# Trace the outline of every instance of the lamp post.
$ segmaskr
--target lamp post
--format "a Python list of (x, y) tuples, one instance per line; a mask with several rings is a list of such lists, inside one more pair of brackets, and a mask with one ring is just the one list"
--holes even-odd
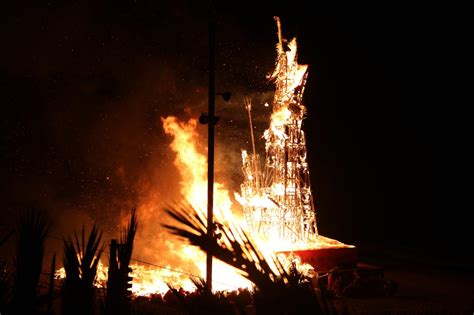
[[(221, 95), (224, 101), (228, 102), (231, 97), (231, 92), (215, 93), (215, 25), (216, 21), (215, 12), (211, 4), (209, 12), (209, 37), (208, 41), (209, 57), (208, 73), (209, 78), (208, 87), (208, 113), (202, 113), (199, 119), (200, 124), (208, 124), (208, 189), (207, 220), (207, 237), (211, 242), (215, 236), (215, 226), (213, 220), (213, 204), (214, 182), (214, 142), (215, 137), (214, 132), (215, 126), (219, 120), (219, 116), (215, 116), (215, 95)], [(208, 250), (206, 257), (206, 282), (208, 290), (212, 293), (212, 254)]]

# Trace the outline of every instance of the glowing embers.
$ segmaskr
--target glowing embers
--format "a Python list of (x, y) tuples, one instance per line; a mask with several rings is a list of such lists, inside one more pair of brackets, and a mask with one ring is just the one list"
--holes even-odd
[[(273, 103), (273, 113), (271, 114), (269, 128), (264, 132), (266, 158), (263, 167), (260, 166), (259, 156), (254, 152), (250, 156), (246, 151), (242, 152), (244, 180), (241, 186), (241, 194), (235, 196), (244, 209), (245, 217), (251, 233), (258, 239), (271, 239), (278, 244), (303, 244), (316, 241), (318, 236), (315, 211), (312, 199), (306, 156), (306, 144), (305, 135), (302, 129), (302, 122), (306, 112), (306, 107), (301, 103), (307, 76), (307, 65), (298, 65), (296, 39), (289, 41), (283, 39), (281, 35), (280, 22), (277, 17), (278, 32), (277, 57), (275, 69), (268, 78), (274, 82), (276, 87)], [(251, 125), (250, 102), (245, 106), (249, 112), (249, 119)]]

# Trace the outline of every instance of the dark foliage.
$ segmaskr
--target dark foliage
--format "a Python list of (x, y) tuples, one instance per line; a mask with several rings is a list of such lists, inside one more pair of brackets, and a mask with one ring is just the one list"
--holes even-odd
[(239, 270), (243, 276), (247, 278), (254, 283), (258, 288), (262, 289), (273, 286), (279, 278), (281, 282), (286, 278), (286, 274), (282, 265), (278, 260), (274, 261), (275, 265), (282, 274), (281, 277), (276, 273), (244, 231), (239, 227), (219, 224), (220, 232), (220, 237), (208, 238), (207, 233), (206, 220), (195, 209), (188, 205), (184, 205), (171, 209), (165, 210), (169, 215), (185, 227), (179, 227), (171, 225), (163, 225), (174, 234), (178, 235), (189, 241), (193, 245), (200, 247), (204, 251), (209, 252), (215, 257), (232, 266)]
[(106, 309), (106, 314), (123, 315), (130, 314), (130, 299), (131, 292), (128, 290), (130, 285), (129, 282), (130, 263), (133, 250), (133, 244), (136, 233), (138, 227), (138, 223), (135, 209), (132, 209), (128, 227), (122, 232), (119, 244), (111, 245), (110, 254), (107, 288), (107, 293), (105, 309)]
[(189, 293), (182, 290), (179, 290), (169, 285), (168, 286), (178, 302), (181, 306), (188, 314), (193, 315), (217, 314), (228, 315), (226, 314), (233, 315), (238, 310), (227, 297), (225, 294), (220, 292), (216, 293), (211, 293), (208, 289), (205, 279), (199, 278), (190, 278), (196, 288), (196, 291)]
[(54, 253), (52, 258), (50, 271), (49, 278), (49, 285), (47, 299), (47, 313), (52, 315), (53, 313), (53, 307), (54, 293), (55, 285), (54, 281), (56, 268), (56, 254)]
[(93, 227), (86, 242), (85, 235), (85, 228), (83, 227), (80, 240), (76, 233), (74, 233), (74, 240), (70, 237), (64, 240), (64, 266), (66, 274), (63, 285), (62, 314), (68, 315), (95, 314), (95, 296), (94, 281), (96, 277), (98, 264), (104, 247), (100, 245), (102, 234), (95, 225)]
[(270, 264), (247, 235), (239, 226), (228, 224), (218, 224), (220, 237), (208, 237), (205, 217), (190, 206), (186, 205), (167, 210), (168, 214), (183, 226), (165, 225), (172, 233), (181, 236), (192, 244), (199, 247), (203, 250), (211, 253), (215, 257), (239, 270), (241, 274), (255, 284), (254, 304), (257, 314), (322, 314), (330, 308), (322, 308), (317, 295), (310, 284), (298, 271), (294, 266), (287, 271), (278, 259), (274, 258), (272, 262), (278, 271), (273, 270)]
[(42, 269), (43, 259), (45, 248), (45, 239), (50, 228), (50, 224), (46, 217), (39, 211), (30, 211), (20, 215), (18, 219), (16, 228), (17, 236), (13, 292), (11, 307), (11, 312), (17, 314), (34, 314), (38, 312), (38, 285)]
[[(6, 261), (1, 260), (0, 263), (0, 311), (4, 310), (9, 301), (10, 295), (9, 274), (7, 271), (6, 265)], [(0, 246), (2, 246), (9, 238), (13, 233), (14, 232), (9, 232), (0, 238)]]

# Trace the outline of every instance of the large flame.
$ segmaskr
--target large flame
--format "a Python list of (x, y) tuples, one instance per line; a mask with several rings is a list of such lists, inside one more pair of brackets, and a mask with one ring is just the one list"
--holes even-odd
[[(249, 234), (261, 250), (265, 250), (262, 254), (268, 259), (274, 252), (294, 250), (301, 248), (348, 247), (346, 245), (319, 235), (308, 230), (316, 225), (312, 203), (304, 135), (302, 128), (302, 121), (306, 112), (302, 102), (302, 98), (307, 72), (307, 66), (298, 64), (296, 39), (286, 42), (282, 41), (278, 19), (279, 41), (277, 48), (278, 57), (275, 69), (269, 78), (277, 83), (270, 124), (264, 135), (268, 167), (275, 173), (284, 169), (285, 177), (275, 175), (271, 182), (260, 173), (258, 155), (254, 151), (251, 155), (243, 150), (242, 155), (245, 181), (241, 188), (241, 195), (235, 194), (237, 200), (243, 208), (253, 210), (245, 212), (246, 220), (233, 216), (230, 192), (219, 182), (214, 182), (214, 214), (217, 221), (232, 225), (237, 224), (249, 229)], [(204, 277), (206, 268), (206, 254), (197, 248), (180, 242), (162, 233), (158, 233), (161, 222), (156, 222), (157, 227), (146, 238), (146, 242), (162, 244), (167, 252), (155, 253), (155, 248), (141, 245), (141, 252), (158, 258), (163, 254), (176, 260), (168, 259), (161, 265), (138, 263), (132, 264), (132, 293), (144, 296), (168, 291), (168, 284), (189, 291), (195, 289), (189, 277)], [(161, 118), (165, 133), (173, 138), (169, 146), (176, 155), (174, 164), (180, 175), (180, 192), (183, 202), (190, 203), (204, 219), (207, 207), (207, 159), (203, 148), (199, 146), (198, 124), (196, 119), (181, 121), (174, 117)], [(213, 266), (213, 290), (232, 290), (245, 287), (250, 288), (252, 284), (231, 267), (214, 259)], [(140, 207), (148, 223), (153, 214), (158, 214), (156, 190), (152, 188)], [(284, 235), (278, 227), (279, 222), (292, 227), (305, 226), (301, 231), (302, 236), (296, 241)], [(107, 267), (99, 263), (96, 286), (104, 287), (107, 276)], [(259, 234), (249, 221), (263, 223), (268, 225), (263, 234)], [(301, 183), (285, 174), (303, 174), (309, 179)], [(288, 160), (289, 145), (297, 154), (293, 162)], [(286, 200), (288, 195), (296, 195), (291, 205)], [(64, 277), (64, 269), (58, 271), (58, 277)], [(301, 265), (301, 270), (312, 268), (308, 265)], [(302, 217), (301, 224), (293, 219)], [(307, 237), (312, 233), (317, 238)], [(298, 205), (294, 200), (299, 200)], [(250, 102), (248, 108), (250, 114)]]
[[(273, 112), (270, 118), (270, 125), (264, 134), (268, 166), (276, 170), (278, 158), (285, 161), (286, 172), (301, 173), (308, 177), (307, 182), (298, 183), (293, 179), (275, 178), (265, 190), (262, 181), (269, 179), (259, 174), (258, 157), (255, 151), (250, 155), (243, 151), (242, 156), (247, 184), (242, 186), (242, 195), (234, 194), (237, 200), (244, 208), (265, 209), (269, 211), (253, 211), (254, 216), (265, 215), (267, 222), (276, 222), (283, 219), (287, 222), (292, 222), (291, 218), (281, 217), (282, 209), (302, 210), (297, 215), (304, 217), (303, 223), (308, 227), (302, 232), (308, 234), (313, 233), (315, 237), (307, 236), (296, 241), (288, 237), (282, 237), (282, 233), (275, 228), (269, 228), (265, 235), (260, 234), (243, 218), (234, 216), (230, 194), (223, 184), (218, 182), (214, 182), (214, 216), (218, 222), (242, 226), (248, 233), (269, 263), (272, 263), (275, 252), (312, 248), (339, 247), (349, 247), (343, 243), (318, 235), (317, 231), (309, 181), (304, 132), (302, 128), (302, 121), (306, 113), (306, 107), (301, 103), (307, 74), (307, 65), (299, 65), (297, 59), (297, 43), (295, 38), (287, 42), (282, 41), (279, 20), (277, 18), (279, 41), (277, 48), (277, 59), (275, 70), (267, 77), (277, 83), (273, 104)], [(180, 193), (184, 201), (192, 205), (202, 217), (206, 218), (207, 200), (207, 160), (204, 146), (199, 146), (200, 137), (197, 131), (198, 123), (196, 119), (181, 121), (172, 115), (161, 119), (165, 133), (172, 137), (170, 147), (176, 155), (174, 162), (180, 176)], [(180, 275), (171, 270), (171, 266), (160, 270), (154, 270), (141, 265), (132, 267), (134, 275), (133, 293), (140, 295), (147, 295), (154, 292), (163, 292), (168, 289), (164, 281), (188, 290), (193, 290), (186, 270), (180, 269)], [(250, 288), (252, 284), (235, 270), (220, 261), (213, 260), (213, 290), (232, 290), (245, 287)], [(171, 250), (166, 254), (179, 256), (190, 265), (197, 267), (197, 276), (205, 277), (205, 253), (195, 247), (179, 244), (174, 241), (168, 245)], [(300, 271), (307, 273), (314, 268), (309, 265), (289, 257), (288, 263), (296, 263)], [(299, 150), (292, 165), (285, 157), (289, 146)], [(301, 204), (284, 204), (284, 199), (291, 194), (301, 196)], [(255, 216), (253, 221), (264, 221)], [(314, 225), (315, 232), (308, 231)], [(250, 102), (247, 107), (250, 117)], [(292, 128), (292, 132), (287, 131)]]
[[(197, 119), (191, 119), (187, 122), (180, 122), (175, 116), (170, 116), (162, 119), (163, 126), (165, 133), (174, 137), (170, 147), (177, 155), (174, 163), (179, 171), (181, 178), (181, 194), (193, 207), (203, 213), (207, 207), (207, 159), (202, 153), (198, 152), (196, 145), (199, 141), (199, 136), (196, 131), (197, 123)], [(232, 203), (229, 192), (218, 182), (214, 182), (214, 198), (215, 208), (214, 214), (219, 221), (232, 218)]]
[[(139, 262), (131, 263), (133, 281), (131, 290), (134, 295), (143, 296), (149, 296), (153, 294), (163, 294), (169, 290), (168, 285), (188, 291), (193, 291), (195, 288), (190, 278), (195, 277), (205, 278), (206, 266), (206, 254), (196, 247), (183, 243), (169, 234), (163, 242), (167, 252), (153, 255), (159, 261), (161, 255), (166, 255), (167, 261), (173, 262), (161, 265)], [(163, 126), (165, 133), (173, 137), (170, 147), (176, 155), (174, 163), (180, 175), (180, 192), (183, 199), (194, 207), (204, 217), (204, 212), (207, 207), (207, 157), (198, 149), (199, 135), (196, 130), (197, 126), (196, 118), (186, 122), (180, 121), (175, 117), (162, 118)], [(239, 288), (251, 288), (251, 282), (244, 278), (233, 268), (219, 261), (214, 259), (213, 264), (213, 290), (217, 291), (230, 290), (235, 290)], [(221, 222), (236, 222), (232, 215), (232, 204), (229, 191), (221, 184), (217, 182), (214, 185), (215, 218)], [(95, 286), (101, 288), (106, 287), (108, 267), (99, 262)], [(159, 211), (152, 203), (157, 201), (151, 196), (142, 205), (144, 216), (150, 216), (151, 211)], [(56, 278), (64, 278), (66, 274), (63, 267), (56, 272)], [(156, 222), (157, 226), (163, 222)], [(177, 259), (169, 259), (173, 257)]]
[[(166, 133), (174, 137), (170, 145), (171, 149), (176, 153), (176, 158), (174, 162), (181, 176), (181, 192), (184, 198), (203, 216), (207, 205), (207, 159), (203, 154), (199, 152), (196, 146), (199, 139), (198, 135), (196, 131), (197, 123), (196, 119), (191, 119), (187, 122), (181, 122), (175, 117), (171, 116), (166, 118), (162, 118), (163, 126)], [(237, 271), (225, 264), (217, 260), (213, 260), (213, 277), (214, 281), (213, 286), (214, 290), (233, 290), (244, 287), (250, 287), (251, 283), (240, 275)], [(214, 182), (214, 215), (219, 222), (236, 222), (232, 214), (232, 203), (229, 192), (220, 182)], [(193, 247), (186, 249), (192, 252), (198, 267), (201, 272), (200, 276), (204, 276), (206, 268), (205, 263), (205, 254)]]

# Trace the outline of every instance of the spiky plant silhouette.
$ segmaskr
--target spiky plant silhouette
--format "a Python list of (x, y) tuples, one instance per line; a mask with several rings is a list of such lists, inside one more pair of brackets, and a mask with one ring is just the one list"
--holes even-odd
[(214, 257), (235, 268), (245, 277), (255, 284), (254, 304), (257, 314), (322, 314), (323, 312), (317, 297), (309, 282), (303, 281), (301, 274), (295, 269), (286, 270), (278, 258), (273, 257), (269, 262), (244, 230), (239, 226), (231, 222), (225, 224), (218, 223), (220, 237), (207, 237), (207, 222), (205, 216), (190, 205), (185, 204), (173, 207), (169, 207), (164, 211), (182, 226), (163, 224), (170, 232), (183, 238), (193, 245), (198, 247), (207, 252), (211, 253)]
[(129, 282), (130, 263), (133, 250), (133, 245), (138, 225), (136, 209), (132, 209), (128, 227), (123, 230), (120, 237), (120, 243), (111, 247), (107, 286), (106, 307), (106, 314), (123, 315), (130, 314), (130, 298), (131, 292), (128, 290), (129, 286), (128, 280)]
[[(0, 312), (2, 312), (6, 307), (9, 302), (10, 296), (9, 271), (8, 273), (7, 269), (7, 265), (6, 261), (2, 260), (0, 262)], [(5, 233), (1, 238), (0, 236), (0, 247), (4, 245), (3, 244), (7, 242), (7, 241), (13, 233), (12, 231)]]
[(14, 278), (13, 295), (11, 305), (11, 312), (18, 314), (33, 314), (37, 313), (38, 304), (38, 284), (42, 270), (45, 247), (45, 240), (50, 227), (50, 223), (43, 213), (35, 210), (20, 214), (17, 221), (16, 229), (17, 237)]
[(227, 297), (220, 293), (213, 294), (209, 291), (206, 280), (200, 277), (191, 277), (190, 279), (197, 290), (189, 294), (190, 293), (184, 293), (168, 283), (168, 287), (173, 294), (174, 295), (184, 311), (188, 314), (193, 315), (206, 315), (211, 314), (228, 315), (232, 315), (236, 314), (237, 309)]
[(104, 248), (101, 244), (102, 232), (99, 231), (98, 227), (94, 225), (86, 241), (85, 236), (85, 227), (82, 228), (81, 238), (74, 232), (74, 239), (71, 237), (64, 239), (64, 265), (66, 276), (64, 280), (63, 287), (62, 314), (69, 315), (90, 314), (94, 314), (95, 308), (95, 299), (94, 280), (96, 279), (98, 264)]
[(54, 292), (55, 286), (54, 279), (55, 281), (56, 261), (56, 253), (54, 253), (52, 257), (50, 269), (48, 293), (46, 298), (47, 302), (47, 314), (53, 315), (53, 308)]

